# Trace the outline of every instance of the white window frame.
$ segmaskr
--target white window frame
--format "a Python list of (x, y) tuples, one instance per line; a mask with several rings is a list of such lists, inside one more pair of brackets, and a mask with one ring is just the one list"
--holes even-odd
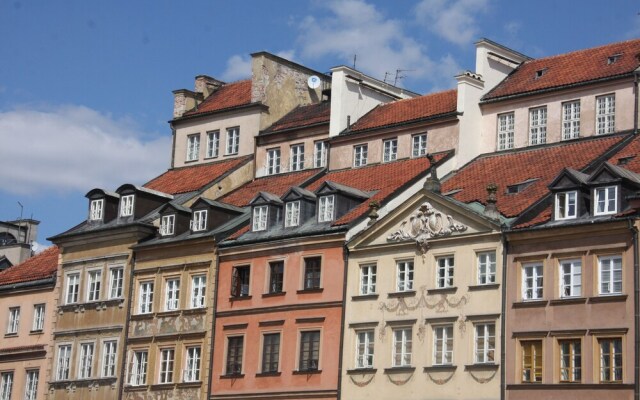
[(35, 332), (43, 331), (44, 329), (45, 316), (46, 306), (45, 304), (34, 304), (34, 311), (32, 327), (32, 331)]
[(604, 95), (596, 97), (596, 135), (610, 134), (615, 132), (615, 94)]
[(175, 214), (171, 214), (169, 215), (163, 215), (161, 219), (160, 231), (160, 235), (163, 236), (167, 236), (172, 235), (174, 234), (175, 226)]
[(297, 201), (293, 201), (285, 203), (285, 224), (284, 222), (285, 227), (294, 227), (300, 225), (300, 209), (301, 203), (298, 199)]
[(180, 279), (176, 277), (172, 277), (165, 280), (165, 298), (164, 311), (174, 311), (179, 309), (180, 293)]
[(118, 299), (123, 298), (124, 286), (124, 266), (114, 266), (109, 268), (109, 299)]
[(198, 231), (202, 231), (206, 230), (207, 214), (207, 210), (197, 210), (193, 212), (193, 217), (191, 225), (192, 231), (196, 232)]
[[(544, 284), (544, 267), (542, 263), (527, 263), (522, 266), (522, 297), (523, 301), (539, 300), (544, 298), (544, 292), (543, 288)], [(531, 271), (530, 275), (528, 271)]]
[(559, 281), (560, 297), (563, 298), (580, 297), (582, 294), (582, 264), (580, 259), (572, 259), (568, 260), (560, 260), (559, 277)]
[(102, 270), (100, 269), (87, 270), (87, 283), (86, 302), (92, 302), (99, 301), (101, 296), (102, 278)]
[(290, 171), (299, 171), (304, 169), (304, 144), (297, 144), (290, 147)]
[(492, 284), (496, 283), (496, 251), (484, 251), (478, 253), (476, 258), (477, 262), (478, 270), (477, 268), (478, 274), (477, 278), (478, 280), (478, 285), (485, 285)]
[(577, 202), (578, 196), (577, 191), (569, 191), (555, 194), (555, 212), (556, 220), (560, 220), (575, 219), (577, 216), (578, 200)]
[(20, 313), (21, 311), (19, 306), (17, 307), (9, 307), (8, 320), (6, 332), (7, 335), (18, 334), (20, 317)]
[(173, 383), (174, 379), (175, 361), (175, 348), (161, 348), (160, 351), (160, 357), (159, 380), (159, 384)]
[(200, 135), (200, 133), (192, 134), (187, 136), (187, 148), (186, 161), (194, 161), (198, 160), (199, 156), (199, 149)]
[(433, 365), (453, 365), (453, 345), (454, 333), (453, 325), (441, 325), (433, 327)]
[(396, 137), (392, 139), (384, 140), (383, 143), (383, 162), (389, 162), (397, 160), (398, 150), (398, 141)]
[(95, 352), (95, 344), (92, 342), (85, 342), (80, 344), (80, 353), (78, 359), (78, 364), (77, 375), (78, 379), (86, 379), (91, 378), (93, 371), (93, 359)]
[(208, 131), (207, 134), (206, 158), (213, 158), (218, 157), (219, 153), (220, 130), (215, 130), (213, 131)]
[(513, 111), (508, 113), (500, 114), (497, 117), (497, 150), (505, 150), (514, 148), (515, 115)]
[(191, 346), (186, 348), (186, 353), (185, 366), (183, 376), (183, 382), (196, 382), (200, 381), (200, 374), (202, 358), (201, 346)]
[(118, 341), (115, 339), (106, 339), (102, 341), (102, 350), (101, 373), (101, 377), (105, 378), (108, 377), (116, 377), (116, 366), (118, 351)]
[(448, 256), (442, 256), (436, 258), (437, 267), (436, 276), (436, 288), (447, 288), (454, 287), (454, 280), (453, 282), (455, 264), (454, 255)]
[(148, 314), (153, 312), (153, 305), (154, 285), (154, 281), (145, 281), (139, 283), (138, 311), (139, 314)]
[(253, 206), (252, 230), (255, 232), (260, 231), (264, 231), (267, 229), (268, 213), (269, 209), (268, 205), (263, 205), (259, 206)]
[[(606, 215), (613, 214), (617, 213), (618, 203), (618, 185), (610, 186), (599, 187), (594, 189), (594, 215)], [(600, 203), (603, 207), (604, 210), (600, 211)], [(613, 189), (613, 196), (611, 196), (611, 189)]]
[(200, 274), (192, 276), (191, 290), (190, 301), (190, 307), (193, 309), (206, 307), (206, 274)]
[(227, 128), (227, 136), (226, 155), (238, 154), (239, 150), (239, 143), (240, 127), (233, 127), (231, 128)]
[(14, 371), (4, 371), (0, 373), (0, 400), (10, 400), (12, 392), (14, 377)]
[(281, 152), (280, 148), (273, 148), (267, 150), (267, 172), (266, 170), (267, 175), (272, 175), (280, 173), (281, 156)]
[(70, 365), (72, 345), (70, 344), (60, 344), (57, 346), (56, 361), (56, 370), (55, 379), (56, 381), (69, 380), (70, 376)]
[[(476, 364), (495, 363), (495, 328), (496, 324), (489, 322), (482, 322), (474, 325), (475, 335), (475, 355), (474, 360)], [(493, 330), (493, 334), (491, 334), (491, 329)]]
[(427, 154), (427, 133), (412, 135), (412, 157), (415, 158), (423, 156)]
[(66, 274), (65, 285), (65, 304), (73, 304), (78, 303), (79, 298), (80, 280), (80, 272), (74, 272)]
[(37, 391), (39, 379), (39, 369), (26, 369), (25, 387), (24, 400), (37, 400)]
[(132, 195), (126, 195), (121, 197), (120, 200), (120, 216), (123, 217), (129, 216), (133, 215), (134, 207), (135, 195), (131, 194)]
[(611, 256), (602, 256), (598, 257), (598, 292), (600, 296), (613, 295), (618, 295), (623, 293), (623, 280), (622, 257), (618, 255), (613, 255)]
[(375, 349), (375, 334), (374, 330), (371, 329), (367, 330), (359, 330), (355, 332), (356, 336), (356, 359), (355, 361), (356, 369), (369, 369), (373, 368)]
[(319, 197), (319, 203), (318, 222), (329, 222), (334, 219), (335, 203), (335, 195), (327, 195)]
[(400, 260), (396, 262), (396, 291), (398, 292), (413, 291), (414, 269), (414, 264), (413, 260)]
[(547, 129), (547, 106), (540, 107), (529, 109), (529, 135), (530, 145), (535, 145), (542, 144), (546, 143)]
[(580, 117), (581, 107), (580, 100), (576, 100), (574, 101), (566, 102), (562, 104), (562, 125), (563, 129), (562, 134), (562, 140), (568, 140), (580, 137)]
[(376, 282), (377, 264), (371, 263), (373, 264), (365, 264), (360, 266), (360, 295), (367, 295), (376, 293)]
[[(392, 329), (393, 336), (392, 359), (392, 367), (402, 367), (411, 366), (412, 358), (412, 327), (400, 327)], [(395, 357), (400, 356), (400, 360), (399, 363)]]
[(320, 141), (315, 143), (314, 148), (314, 167), (317, 168), (325, 167), (327, 165), (328, 147), (328, 142), (324, 141)]
[(141, 386), (146, 385), (148, 365), (148, 350), (135, 350), (131, 352), (131, 357), (129, 377), (128, 382), (130, 386)]
[(95, 199), (90, 201), (90, 212), (89, 219), (93, 221), (103, 220), (104, 203), (104, 199)]
[(355, 145), (353, 153), (354, 154), (353, 167), (362, 167), (367, 165), (368, 151), (368, 144), (363, 144), (359, 145)]

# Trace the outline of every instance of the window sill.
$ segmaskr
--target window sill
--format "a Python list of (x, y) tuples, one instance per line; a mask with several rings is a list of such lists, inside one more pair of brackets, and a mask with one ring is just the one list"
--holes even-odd
[(240, 301), (251, 300), (252, 296), (250, 295), (246, 296), (233, 296), (229, 297), (229, 301), (233, 302), (236, 301)]
[(155, 313), (146, 313), (142, 314), (132, 314), (130, 317), (131, 320), (138, 320), (151, 319), (155, 318)]
[(141, 391), (147, 391), (147, 390), (149, 387), (149, 385), (133, 385), (125, 384), (124, 389), (124, 391), (130, 392)]
[(431, 366), (425, 367), (423, 369), (424, 372), (452, 372), (456, 370), (458, 366), (454, 365), (435, 365)]
[(549, 302), (548, 300), (530, 300), (528, 301), (515, 302), (512, 304), (512, 308), (529, 308), (542, 307), (546, 307)]
[(193, 159), (189, 160), (185, 160), (184, 163), (184, 164), (188, 164), (197, 162), (200, 160), (198, 159)]
[(6, 333), (4, 336), (5, 338), (18, 337), (18, 333), (17, 332), (15, 333)]
[(373, 300), (377, 300), (379, 296), (377, 293), (373, 293), (375, 294), (358, 295), (352, 296), (351, 299), (353, 301), (360, 301)]
[(456, 293), (457, 289), (457, 287), (453, 286), (452, 287), (436, 288), (432, 289), (428, 289), (427, 292), (428, 295), (443, 294), (451, 294)]
[(166, 317), (175, 317), (180, 315), (180, 310), (169, 310), (165, 311), (157, 312), (156, 315), (157, 318)]
[(305, 375), (318, 374), (322, 373), (322, 370), (318, 369), (314, 369), (312, 370), (297, 370), (292, 372), (293, 375)]
[(200, 307), (198, 308), (191, 308), (183, 310), (182, 309), (182, 313), (185, 315), (194, 314), (203, 314), (207, 312), (207, 308), (205, 307)]
[(323, 288), (311, 288), (307, 289), (297, 290), (297, 294), (302, 294), (317, 293), (321, 293), (323, 292)]
[(269, 293), (262, 294), (262, 298), (277, 297), (281, 296), (285, 296), (286, 294), (286, 292), (282, 291), (281, 292), (277, 292)]
[(260, 373), (256, 373), (255, 377), (277, 377), (281, 375), (281, 372), (264, 372)]
[(588, 298), (582, 297), (565, 297), (567, 298), (554, 299), (550, 300), (549, 303), (551, 305), (561, 305), (578, 304), (582, 304), (586, 303), (587, 299)]
[(625, 294), (618, 294), (614, 295), (607, 295), (593, 296), (588, 298), (588, 302), (591, 303), (595, 303), (616, 302), (624, 302), (626, 301), (628, 296)]
[(392, 292), (387, 294), (388, 298), (394, 298), (409, 297), (413, 297), (416, 295), (416, 291), (414, 290), (406, 290), (408, 291)]
[(491, 290), (497, 289), (501, 286), (500, 285), (499, 283), (492, 283), (488, 284), (484, 284), (472, 285), (468, 286), (468, 290), (470, 291)]
[(191, 382), (181, 382), (177, 384), (178, 389), (179, 388), (196, 387), (202, 386), (202, 381), (195, 381)]
[(28, 333), (31, 335), (40, 335), (44, 333), (45, 332), (41, 329), (37, 330), (32, 330)]
[(346, 371), (347, 375), (374, 374), (377, 372), (377, 368), (356, 368), (354, 369), (350, 369)]
[(153, 390), (157, 390), (170, 389), (174, 388), (175, 384), (176, 383), (162, 383), (158, 384), (154, 384), (150, 385), (150, 389)]
[(481, 371), (492, 370), (496, 370), (499, 368), (499, 364), (491, 363), (475, 363), (477, 364), (473, 364), (465, 365), (465, 371)]
[(385, 374), (404, 373), (413, 372), (415, 371), (415, 367), (407, 366), (401, 366), (397, 367), (385, 368), (384, 371)]
[(228, 374), (226, 375), (222, 375), (221, 374), (220, 379), (239, 379), (244, 378), (244, 374)]

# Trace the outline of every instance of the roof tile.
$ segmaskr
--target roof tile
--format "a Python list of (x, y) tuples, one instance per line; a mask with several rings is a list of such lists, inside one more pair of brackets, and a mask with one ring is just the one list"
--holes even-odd
[(186, 112), (183, 116), (191, 116), (213, 112), (250, 104), (251, 102), (251, 79), (244, 80), (230, 83), (224, 85), (209, 96), (197, 107), (197, 109)]
[(40, 253), (26, 260), (22, 263), (8, 268), (0, 272), (0, 286), (20, 283), (49, 278), (55, 275), (57, 271), (58, 263), (59, 250), (56, 245), (46, 249)]
[(330, 113), (330, 102), (323, 102), (319, 103), (297, 107), (262, 132), (260, 134), (272, 133), (295, 128), (303, 128), (312, 125), (323, 123), (329, 123)]

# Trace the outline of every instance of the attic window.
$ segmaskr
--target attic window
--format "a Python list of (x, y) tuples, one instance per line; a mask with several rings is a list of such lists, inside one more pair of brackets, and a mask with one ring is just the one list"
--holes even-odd
[(537, 70), (535, 75), (535, 79), (539, 79), (540, 78), (546, 73), (547, 69), (548, 68), (542, 68), (544, 69)]
[(610, 65), (616, 63), (622, 55), (623, 54), (619, 53), (617, 54), (616, 54), (609, 56), (607, 60), (607, 64)]
[(626, 165), (632, 160), (636, 157), (634, 156), (629, 156), (625, 157), (622, 157), (617, 160), (617, 164), (618, 166), (622, 166)]
[(533, 183), (539, 179), (537, 178), (533, 179), (531, 179), (512, 185), (508, 185), (507, 188), (507, 194), (515, 194), (519, 193), (523, 191), (529, 186)]
[(104, 200), (102, 199), (98, 199), (96, 200), (92, 200), (90, 203), (90, 220), (94, 220), (93, 221), (102, 219), (103, 212), (103, 208)]

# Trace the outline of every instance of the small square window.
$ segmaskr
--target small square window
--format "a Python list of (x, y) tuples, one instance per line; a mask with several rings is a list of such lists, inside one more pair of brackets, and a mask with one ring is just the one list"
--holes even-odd
[(607, 187), (595, 188), (595, 194), (594, 215), (600, 215), (615, 214), (617, 211), (617, 186), (611, 186)]
[(577, 214), (577, 191), (571, 191), (569, 192), (557, 193), (555, 197), (556, 197), (556, 220), (572, 219), (576, 218)]

